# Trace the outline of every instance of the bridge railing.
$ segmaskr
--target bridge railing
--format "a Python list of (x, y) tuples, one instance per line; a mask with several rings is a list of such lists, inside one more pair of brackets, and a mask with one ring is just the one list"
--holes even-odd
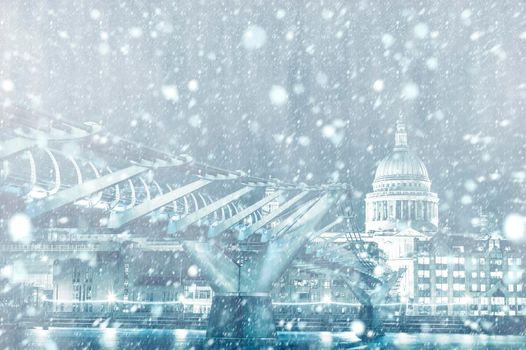
[(103, 251), (106, 249), (112, 250), (112, 247), (106, 243), (104, 244), (82, 243), (32, 243), (28, 244), (14, 243), (2, 243), (0, 246), (0, 252), (26, 252), (30, 251), (33, 252), (37, 251), (46, 252), (74, 252), (83, 251), (94, 252)]

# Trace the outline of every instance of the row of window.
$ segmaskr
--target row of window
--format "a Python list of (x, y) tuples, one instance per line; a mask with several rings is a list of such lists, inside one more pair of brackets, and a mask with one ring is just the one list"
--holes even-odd
[[(434, 258), (436, 264), (453, 264), (464, 265), (466, 261), (464, 257), (450, 256), (438, 256)], [(491, 265), (495, 265), (499, 266), (503, 264), (503, 259), (495, 259), (479, 258), (471, 257), (471, 265), (486, 265), (487, 261)], [(520, 257), (516, 258), (510, 257), (512, 258), (507, 258), (507, 264), (510, 266), (519, 266), (522, 264), (522, 260)], [(418, 257), (417, 264), (427, 265), (431, 264), (433, 259), (429, 257)]]
[(523, 306), (526, 301), (526, 298), (519, 297), (517, 298), (512, 297), (507, 299), (503, 297), (484, 297), (474, 298), (456, 297), (452, 298), (446, 297), (438, 297), (434, 298), (428, 297), (421, 297), (417, 299), (420, 304), (448, 304), (452, 303), (458, 305), (514, 305)]
[(420, 297), (417, 301), (421, 304), (428, 305), (434, 302), (434, 304), (442, 305), (445, 304), (456, 304), (453, 306), (472, 305), (516, 305), (521, 306), (524, 304), (519, 300), (525, 298), (508, 298), (507, 303), (505, 298), (501, 297), (487, 297), (473, 298), (469, 300), (465, 298), (461, 297), (450, 298), (446, 297), (438, 297), (434, 298), (428, 297)]
[[(437, 279), (442, 278), (440, 277), (447, 278), (449, 274), (455, 279), (465, 279), (466, 275), (465, 271), (461, 271), (435, 270), (435, 275)], [(523, 270), (517, 270), (513, 271), (508, 271), (506, 274), (506, 279), (509, 281), (514, 281), (519, 282), (522, 278), (523, 274)], [(490, 278), (495, 279), (501, 279), (505, 276), (503, 271), (489, 271)], [(431, 278), (431, 270), (418, 270), (416, 275), (420, 278)], [(471, 273), (471, 278), (474, 279), (478, 278), (482, 279), (486, 278), (486, 271), (476, 271)]]
[[(470, 290), (476, 292), (484, 292), (488, 290), (490, 286), (485, 284), (472, 283)], [(507, 288), (509, 292), (523, 292), (523, 284), (508, 284)], [(436, 283), (434, 288), (438, 291), (449, 291), (449, 283)], [(453, 283), (451, 288), (455, 291), (465, 291), (466, 287), (465, 284), (459, 283)], [(431, 289), (431, 285), (428, 283), (418, 283), (418, 291), (426, 291)]]
[(368, 220), (371, 221), (381, 221), (389, 219), (399, 219), (404, 220), (413, 219), (420, 220), (429, 220), (438, 217), (438, 208), (436, 204), (437, 203), (421, 201), (402, 200), (398, 201), (384, 201), (372, 202), (368, 204), (367, 212)]

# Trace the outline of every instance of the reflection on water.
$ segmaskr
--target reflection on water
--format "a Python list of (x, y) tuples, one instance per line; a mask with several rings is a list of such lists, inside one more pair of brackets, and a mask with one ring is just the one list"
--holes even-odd
[(367, 349), (384, 349), (388, 350), (392, 349), (415, 350), (427, 349), (428, 350), (450, 350), (452, 349), (459, 350), (519, 350), (526, 349), (526, 336), (498, 336), (480, 335), (458, 334), (402, 334), (388, 334), (381, 339), (368, 345)]
[[(62, 329), (15, 331), (0, 330), (0, 348), (41, 350), (81, 349), (124, 349), (128, 350), (143, 349), (201, 349), (206, 348), (204, 331), (185, 330), (117, 329), (113, 328), (99, 329), (69, 329)], [(468, 350), (490, 350), (494, 349), (503, 350), (513, 350), (526, 349), (526, 336), (456, 335), (440, 334), (388, 334), (375, 342), (363, 343), (351, 332), (340, 333), (318, 332), (281, 332), (278, 337), (279, 345), (275, 348), (284, 350), (299, 349), (399, 349), (418, 350), (422, 349), (437, 350), (447, 349)]]

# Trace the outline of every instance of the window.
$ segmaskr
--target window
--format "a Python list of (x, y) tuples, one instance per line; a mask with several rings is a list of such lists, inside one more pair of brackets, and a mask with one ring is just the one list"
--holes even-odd
[(418, 289), (422, 291), (423, 290), (428, 290), (430, 289), (430, 285), (428, 284), (418, 284)]
[(472, 272), (471, 275), (472, 278), (477, 278), (477, 272)]
[(447, 291), (448, 289), (448, 284), (437, 284), (436, 286), (437, 290)]
[(494, 271), (490, 272), (490, 277), (493, 278), (502, 278), (503, 276), (503, 272), (501, 271)]
[(480, 287), (480, 291), (485, 292), (486, 290), (486, 285), (485, 284), (481, 284)]
[(478, 289), (478, 285), (476, 284), (472, 284), (471, 287), (471, 291), (477, 291)]
[(448, 264), (448, 257), (444, 256), (445, 257), (439, 257), (441, 256), (437, 257), (436, 258), (436, 263), (439, 264)]
[(430, 271), (428, 270), (419, 270), (418, 273), (418, 277), (425, 278), (429, 278), (430, 276)]
[(421, 304), (425, 304), (426, 305), (430, 304), (430, 298), (428, 297), (420, 297), (419, 300)]
[(448, 298), (446, 297), (440, 297), (436, 298), (437, 305), (438, 304), (447, 304), (448, 302)]
[(453, 264), (457, 264), (458, 265), (462, 264), (463, 265), (465, 261), (466, 260), (462, 257), (451, 257), (451, 259), (450, 259)]
[(465, 271), (453, 271), (453, 277), (456, 278), (464, 278), (465, 276)]
[(209, 299), (211, 298), (211, 294), (210, 290), (200, 290), (199, 293), (199, 299)]
[(436, 276), (439, 277), (447, 277), (448, 273), (448, 271), (446, 270), (436, 270)]
[(428, 257), (419, 257), (418, 259), (418, 263), (421, 264), (429, 264), (430, 262), (430, 258)]
[(491, 259), (490, 261), (490, 265), (495, 265), (499, 266), (502, 265), (502, 259)]
[(491, 300), (491, 304), (496, 305), (504, 305), (505, 303), (504, 297), (492, 297)]
[(454, 285), (453, 283), (453, 290), (456, 291), (464, 291), (465, 289), (465, 285), (463, 284), (459, 284), (455, 283)]

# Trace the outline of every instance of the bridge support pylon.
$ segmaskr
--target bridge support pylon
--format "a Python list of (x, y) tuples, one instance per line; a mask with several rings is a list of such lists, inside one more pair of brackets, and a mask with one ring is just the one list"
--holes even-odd
[(349, 279), (344, 279), (344, 280), (350, 288), (352, 292), (361, 304), (359, 319), (364, 325), (364, 331), (361, 337), (363, 341), (370, 340), (383, 336), (385, 333), (382, 320), (386, 318), (382, 315), (380, 305), (386, 302), (390, 291), (405, 272), (405, 269), (400, 269), (398, 270), (387, 274), (386, 278), (382, 278), (382, 283), (375, 287), (372, 292), (368, 292)]
[(313, 202), (309, 202), (306, 211), (281, 234), (272, 238), (256, 255), (249, 251), (245, 255), (241, 254), (236, 258), (226, 254), (224, 248), (211, 241), (184, 241), (183, 246), (208, 279), (215, 293), (208, 321), (206, 349), (249, 349), (272, 348), (277, 344), (277, 340), (270, 292), (274, 283), (279, 279), (294, 257), (307, 240), (326, 231), (326, 226), (320, 230), (316, 228), (333, 203), (333, 198), (326, 194)]
[(360, 310), (359, 317), (360, 321), (364, 323), (365, 328), (364, 333), (362, 337), (363, 340), (371, 340), (382, 336), (385, 334), (383, 326), (382, 317), (381, 317), (379, 308), (372, 305), (362, 305)]
[(206, 344), (208, 349), (243, 348), (263, 348), (274, 347), (277, 342), (271, 298), (268, 294), (264, 293), (242, 294), (233, 293), (235, 294), (220, 294), (213, 297), (212, 305), (209, 317), (206, 336), (207, 340)]

